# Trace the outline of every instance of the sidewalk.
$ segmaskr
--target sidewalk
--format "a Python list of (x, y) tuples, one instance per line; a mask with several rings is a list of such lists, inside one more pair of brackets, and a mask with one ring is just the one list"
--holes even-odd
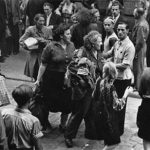
[[(136, 119), (137, 109), (141, 102), (141, 100), (138, 95), (133, 93), (128, 99), (126, 115), (125, 126), (125, 132), (123, 136), (121, 138), (122, 142), (113, 150), (142, 150), (142, 141), (141, 139), (137, 137), (137, 132)], [(29, 84), (32, 85), (31, 79), (23, 75), (23, 74), (27, 52), (23, 51), (22, 51), (17, 55), (13, 55), (6, 59), (5, 63), (1, 64), (1, 67), (2, 73), (6, 75), (6, 77), (12, 78), (15, 79), (20, 79), (18, 80), (11, 80), (6, 79), (6, 85), (10, 93), (16, 86), (17, 86), (23, 83)], [(63, 134), (60, 133), (58, 129), (59, 123), (59, 117), (60, 113), (50, 113), (49, 118), (50, 121), (53, 127), (53, 130), (42, 138), (42, 142), (44, 147), (44, 150), (67, 150), (66, 145), (65, 147), (64, 141)], [(84, 123), (82, 123), (79, 130), (77, 137), (74, 141), (74, 147), (69, 149), (70, 150), (101, 150), (104, 146), (102, 141), (89, 140), (84, 138)], [(15, 102), (12, 103), (15, 104)], [(23, 80), (25, 81), (20, 81)]]

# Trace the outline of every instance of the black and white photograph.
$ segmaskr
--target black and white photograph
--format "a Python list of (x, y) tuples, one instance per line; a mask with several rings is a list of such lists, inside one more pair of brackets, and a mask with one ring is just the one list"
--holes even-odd
[(0, 150), (150, 150), (150, 49), (150, 0), (0, 0)]

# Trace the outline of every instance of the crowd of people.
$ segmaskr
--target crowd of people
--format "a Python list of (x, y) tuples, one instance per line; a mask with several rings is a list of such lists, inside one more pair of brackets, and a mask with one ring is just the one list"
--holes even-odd
[(104, 140), (104, 146), (103, 150), (112, 149), (121, 142), (121, 137), (124, 133), (125, 116), (128, 94), (134, 90), (139, 92), (142, 99), (141, 107), (139, 107), (137, 116), (138, 136), (143, 139), (143, 144), (144, 150), (150, 149), (150, 144), (149, 123), (148, 119), (149, 115), (149, 105), (150, 93), (149, 86), (150, 78), (149, 69), (144, 70), (147, 65), (149, 67), (149, 29), (150, 8), (148, 0), (144, 0), (134, 1), (134, 7), (132, 11), (132, 22), (128, 21), (129, 17), (125, 15), (123, 9), (126, 9), (124, 4), (126, 0), (112, 0), (104, 1), (98, 0), (84, 1), (77, 1), (65, 0), (61, 1), (56, 5), (55, 1), (37, 0), (0, 0), (0, 47), (1, 53), (0, 62), (4, 62), (4, 58), (13, 53), (14, 55), (18, 54), (20, 48), (28, 52), (24, 73), (27, 76), (31, 78), (34, 83), (34, 88), (24, 84), (17, 87), (13, 90), (12, 95), (14, 99), (18, 104), (16, 108), (2, 109), (0, 116), (0, 149), (5, 150), (38, 150), (43, 150), (40, 140), (41, 137), (52, 129), (51, 123), (49, 120), (49, 112), (61, 112), (59, 129), (64, 135), (64, 142), (68, 148), (73, 147), (73, 140), (76, 136), (80, 125), (83, 119), (85, 123), (85, 130), (84, 134), (85, 138), (99, 140)]

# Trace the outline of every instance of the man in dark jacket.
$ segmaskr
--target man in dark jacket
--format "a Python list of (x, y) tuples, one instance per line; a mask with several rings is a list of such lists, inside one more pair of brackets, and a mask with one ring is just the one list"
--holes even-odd
[(45, 25), (49, 27), (53, 30), (55, 30), (62, 21), (62, 18), (58, 15), (53, 12), (53, 5), (51, 3), (45, 2), (47, 3), (44, 3), (43, 7), (45, 15)]
[(112, 16), (114, 20), (114, 30), (117, 35), (117, 29), (119, 22), (126, 22), (124, 17), (121, 13), (121, 5), (119, 1), (114, 1), (112, 4), (111, 8)]

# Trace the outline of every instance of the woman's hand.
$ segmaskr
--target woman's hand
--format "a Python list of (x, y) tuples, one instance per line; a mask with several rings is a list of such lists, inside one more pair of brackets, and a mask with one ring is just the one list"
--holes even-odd
[(35, 38), (37, 39), (39, 43), (45, 43), (46, 41), (44, 38), (40, 37), (39, 38)]
[(133, 88), (130, 86), (128, 86), (125, 91), (124, 96), (123, 94), (123, 98), (127, 98), (130, 93), (133, 92)]
[(27, 48), (25, 44), (23, 43), (25, 42), (21, 42), (20, 45), (21, 48), (26, 49)]
[(34, 84), (35, 86), (39, 86), (40, 85), (40, 81), (38, 80), (36, 80)]

